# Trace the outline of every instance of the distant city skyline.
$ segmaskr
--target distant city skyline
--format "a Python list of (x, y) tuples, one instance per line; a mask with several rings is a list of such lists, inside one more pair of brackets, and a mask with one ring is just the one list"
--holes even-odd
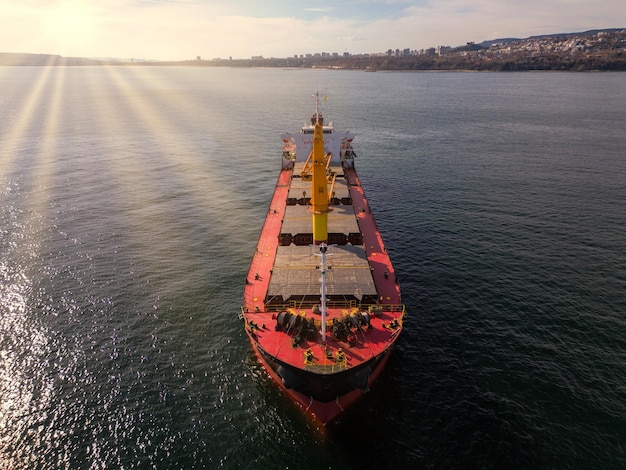
[(420, 1), (397, 0), (328, 1), (248, 0), (229, 2), (209, 0), (68, 0), (15, 2), (0, 0), (3, 13), (3, 26), (0, 30), (0, 51), (12, 52), (58, 54), (67, 57), (108, 57), (171, 60), (224, 58), (247, 59), (254, 56), (285, 57), (317, 52), (361, 54), (383, 52), (389, 49), (419, 49), (440, 46), (458, 46), (470, 41), (478, 42), (505, 37), (523, 38), (535, 35), (574, 32), (597, 29), (626, 27), (626, 3), (622, 0), (527, 0), (521, 3), (502, 0), (476, 0), (470, 3), (459, 0)]

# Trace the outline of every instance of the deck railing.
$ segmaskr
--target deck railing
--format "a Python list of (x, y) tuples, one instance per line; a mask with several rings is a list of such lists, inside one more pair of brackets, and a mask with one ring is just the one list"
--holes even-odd
[[(387, 312), (400, 312), (404, 315), (406, 312), (406, 308), (405, 304), (360, 304), (353, 300), (351, 301), (327, 301), (326, 304), (327, 309), (342, 309), (351, 310), (355, 309), (359, 310)], [(278, 312), (286, 310), (292, 310), (297, 311), (303, 309), (310, 309), (317, 303), (307, 302), (296, 302), (294, 301), (282, 304), (274, 304), (266, 305), (266, 312)]]

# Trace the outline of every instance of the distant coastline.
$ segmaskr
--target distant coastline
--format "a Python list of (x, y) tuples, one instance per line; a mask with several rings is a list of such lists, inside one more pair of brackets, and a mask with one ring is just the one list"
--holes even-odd
[(64, 57), (59, 55), (0, 52), (0, 66), (107, 66), (118, 65), (146, 66), (245, 67), (272, 67), (289, 69), (312, 68), (347, 70), (388, 71), (626, 71), (626, 29), (614, 28), (581, 32), (535, 36), (524, 39), (509, 38), (485, 41), (481, 43), (470, 42), (463, 46), (453, 47), (442, 46), (419, 50), (399, 49), (373, 54), (343, 55), (320, 53), (281, 58), (265, 58), (261, 56), (245, 59), (219, 59), (204, 60), (199, 57), (192, 60), (164, 61), (133, 59)]

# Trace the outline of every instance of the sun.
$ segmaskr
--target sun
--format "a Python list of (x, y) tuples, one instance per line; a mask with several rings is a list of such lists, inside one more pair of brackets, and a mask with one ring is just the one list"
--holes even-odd
[(59, 53), (63, 53), (83, 50), (85, 45), (91, 42), (97, 18), (95, 9), (92, 2), (84, 0), (60, 0), (50, 5), (48, 14), (46, 20), (48, 33), (51, 39), (60, 48)]

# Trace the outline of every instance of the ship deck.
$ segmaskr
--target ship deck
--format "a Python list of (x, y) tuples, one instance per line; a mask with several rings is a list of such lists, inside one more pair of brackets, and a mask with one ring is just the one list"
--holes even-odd
[[(306, 205), (312, 182), (300, 178), (301, 163), (292, 168), (281, 169), (246, 282), (243, 313), (248, 326), (247, 331), (260, 349), (288, 364), (317, 374), (331, 374), (356, 366), (381, 355), (390, 347), (400, 329), (404, 311), (394, 270), (356, 172), (351, 165), (332, 167), (337, 176), (333, 190), (336, 203), (328, 215), (329, 251), (327, 258), (327, 324), (373, 306), (370, 328), (355, 328), (349, 339), (337, 340), (328, 335), (325, 342), (303, 339), (295, 346), (293, 334), (275, 330), (276, 313), (286, 310), (305, 319), (313, 318), (318, 326), (322, 320), (314, 311), (313, 306), (320, 303), (320, 259), (316, 254), (320, 248), (312, 246), (311, 214)], [(333, 237), (341, 243), (332, 244)], [(311, 355), (303, 358), (308, 349)]]

